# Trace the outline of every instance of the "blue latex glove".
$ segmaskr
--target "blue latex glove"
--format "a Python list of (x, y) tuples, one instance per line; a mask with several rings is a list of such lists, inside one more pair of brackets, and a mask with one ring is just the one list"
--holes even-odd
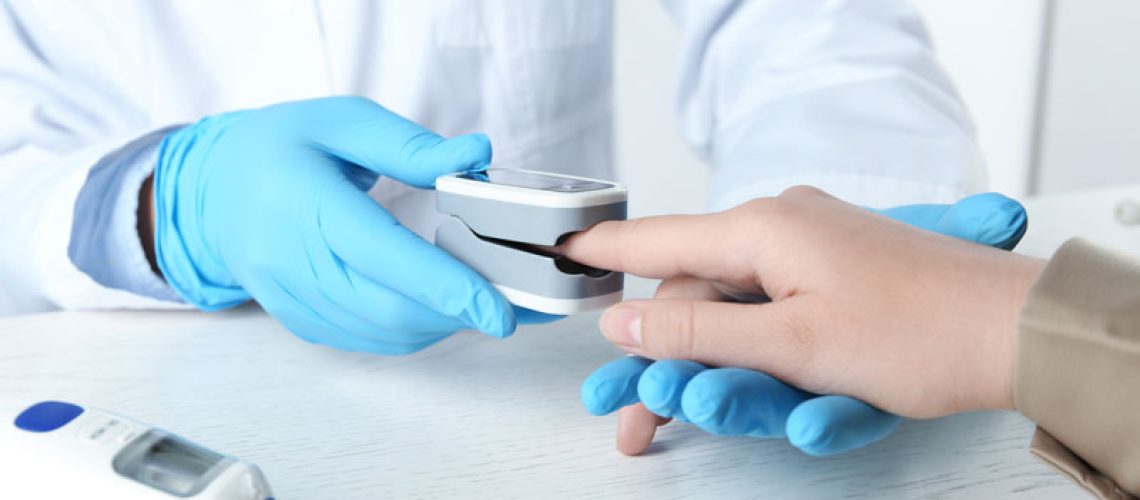
[[(823, 456), (845, 452), (878, 441), (894, 430), (901, 419), (856, 399), (844, 396), (817, 395), (797, 389), (761, 372), (737, 368), (713, 368), (688, 360), (664, 360), (655, 362), (642, 357), (630, 356), (608, 363), (591, 374), (583, 384), (581, 398), (588, 411), (596, 415), (603, 415), (639, 402), (656, 415), (694, 424), (710, 433), (724, 435), (745, 435), (764, 438), (787, 437), (790, 443), (810, 455)], [(927, 230), (1008, 250), (1014, 248), (1028, 229), (1024, 208), (1017, 202), (993, 192), (967, 197), (953, 205), (911, 205), (879, 211), (884, 215)]]
[(544, 324), (553, 322), (565, 318), (563, 315), (554, 315), (533, 310), (517, 306), (513, 306), (518, 324)]
[(483, 278), (445, 252), (414, 235), (366, 194), (382, 174), (418, 188), (433, 188), (436, 177), (451, 172), (484, 170), (491, 160), (490, 141), (479, 133), (446, 140), (364, 98), (336, 97), (288, 103), (209, 117), (166, 136), (160, 147), (154, 181), (156, 258), (163, 274), (172, 287), (191, 304), (205, 310), (223, 309), (254, 299), (287, 328), (303, 339), (344, 349), (393, 354), (417, 351), (461, 329), (476, 329), (499, 338), (514, 331), (517, 319), (509, 303)]

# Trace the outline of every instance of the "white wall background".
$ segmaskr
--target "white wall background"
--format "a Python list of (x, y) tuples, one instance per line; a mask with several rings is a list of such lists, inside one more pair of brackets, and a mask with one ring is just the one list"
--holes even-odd
[[(1017, 196), (1025, 195), (1032, 151), (1038, 66), (1045, 0), (919, 0), (915, 2), (926, 17), (939, 57), (952, 75), (975, 118), (980, 143), (989, 161), (991, 189)], [(709, 173), (681, 140), (672, 111), (672, 93), (680, 38), (678, 29), (655, 0), (620, 0), (616, 2), (615, 94), (617, 110), (617, 159), (619, 176), (631, 186), (631, 214), (640, 215), (675, 211), (679, 200), (682, 211), (702, 211)]]
[(680, 48), (680, 32), (656, 0), (616, 0), (615, 5), (616, 12), (615, 41), (615, 95), (616, 145), (615, 158), (619, 178), (630, 186), (630, 216), (638, 216), (671, 212), (702, 212), (708, 184), (708, 169), (695, 156), (681, 137), (673, 112), (672, 101), (676, 67)]
[(1050, 56), (1046, 70), (1048, 91), (1044, 100), (1040, 175), (1036, 183), (1040, 193), (1049, 194), (1127, 183), (1140, 185), (1140, 122), (1136, 119), (1140, 111), (1140, 67), (1136, 53), (1140, 43), (1140, 2), (1125, 0), (1057, 0), (1053, 18)]
[(989, 189), (1015, 196), (1027, 195), (1029, 174), (1033, 157), (1039, 65), (1046, 7), (1046, 0), (915, 0), (914, 4), (923, 12), (939, 58), (956, 83), (975, 120), (979, 142), (988, 162), (990, 177)]

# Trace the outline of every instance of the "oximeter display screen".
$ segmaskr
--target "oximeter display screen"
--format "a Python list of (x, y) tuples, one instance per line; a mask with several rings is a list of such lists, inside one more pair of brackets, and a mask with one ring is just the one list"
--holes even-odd
[(595, 191), (613, 187), (607, 183), (569, 178), (544, 174), (511, 170), (490, 169), (483, 172), (461, 174), (459, 178), (516, 187), (558, 192), (565, 192), (569, 193)]
[(113, 469), (120, 474), (162, 491), (178, 496), (191, 496), (203, 490), (208, 484), (222, 470), (217, 466), (225, 460), (224, 456), (157, 430), (151, 430), (120, 451), (113, 461)]

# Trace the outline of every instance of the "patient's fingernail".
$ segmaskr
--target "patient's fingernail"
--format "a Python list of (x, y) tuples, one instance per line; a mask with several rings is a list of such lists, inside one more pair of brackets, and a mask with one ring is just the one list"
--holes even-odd
[(642, 314), (639, 309), (628, 306), (617, 306), (608, 310), (603, 316), (600, 321), (603, 334), (612, 342), (620, 347), (628, 349), (640, 349), (642, 341)]

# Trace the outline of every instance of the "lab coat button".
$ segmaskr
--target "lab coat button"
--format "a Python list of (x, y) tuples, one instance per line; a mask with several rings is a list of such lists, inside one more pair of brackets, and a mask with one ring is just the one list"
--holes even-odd
[(1115, 213), (1117, 221), (1122, 224), (1127, 226), (1140, 225), (1140, 203), (1130, 199), (1125, 199), (1116, 206)]

